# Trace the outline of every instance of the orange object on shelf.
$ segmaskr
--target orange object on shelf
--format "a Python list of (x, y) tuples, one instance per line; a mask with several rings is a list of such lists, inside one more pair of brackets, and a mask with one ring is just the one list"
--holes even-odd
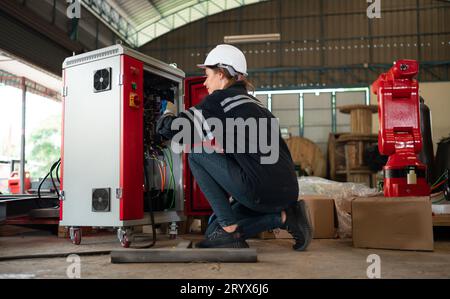
[[(10, 193), (15, 194), (20, 194), (20, 179), (19, 172), (17, 171), (13, 171), (10, 176), (9, 180), (8, 181), (8, 186)], [(31, 183), (30, 174), (29, 172), (25, 172), (25, 189), (24, 187), (25, 192), (31, 188)]]

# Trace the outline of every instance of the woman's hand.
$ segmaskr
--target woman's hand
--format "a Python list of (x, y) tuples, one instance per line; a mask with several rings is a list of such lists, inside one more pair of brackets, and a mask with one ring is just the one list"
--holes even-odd
[(165, 107), (163, 114), (164, 116), (169, 115), (171, 115), (176, 116), (177, 112), (176, 104), (175, 106), (172, 102), (165, 100), (164, 101), (162, 104), (163, 107)]

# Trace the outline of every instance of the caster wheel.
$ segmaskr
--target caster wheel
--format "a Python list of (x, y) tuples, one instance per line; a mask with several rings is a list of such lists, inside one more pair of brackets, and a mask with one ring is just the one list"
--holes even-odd
[(81, 241), (81, 229), (79, 228), (71, 228), (70, 231), (70, 238), (73, 244), (76, 245), (80, 245)]
[(124, 235), (121, 241), (121, 244), (123, 248), (129, 248), (131, 243), (129, 240), (127, 235)]
[(130, 238), (129, 240), (129, 235), (126, 229), (118, 229), (117, 232), (117, 236), (120, 242), (121, 246), (125, 248), (129, 248), (131, 243)]

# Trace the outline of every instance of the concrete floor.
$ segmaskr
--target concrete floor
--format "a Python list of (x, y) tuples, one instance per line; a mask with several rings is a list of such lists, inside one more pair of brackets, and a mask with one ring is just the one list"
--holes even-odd
[[(422, 252), (364, 249), (353, 248), (350, 240), (313, 240), (307, 252), (296, 252), (291, 249), (292, 240), (249, 240), (250, 247), (258, 249), (258, 262), (242, 264), (236, 263), (138, 264), (111, 264), (109, 255), (81, 256), (81, 278), (177, 278), (204, 279), (219, 278), (228, 279), (311, 278), (367, 278), (366, 272), (369, 264), (366, 260), (369, 254), (379, 254), (381, 261), (381, 278), (450, 278), (450, 240), (435, 242), (435, 252)], [(106, 234), (99, 236), (84, 237), (81, 246), (72, 245), (67, 239), (59, 239), (51, 235), (31, 233), (18, 236), (0, 237), (0, 256), (45, 253), (65, 253), (98, 250), (108, 250), (121, 247), (113, 234)], [(67, 278), (66, 272), (70, 263), (64, 258), (26, 259), (0, 262), (0, 278)], [(170, 240), (164, 236), (159, 236), (158, 247), (174, 247), (179, 241)], [(184, 239), (198, 240), (202, 237), (198, 235), (182, 235)]]

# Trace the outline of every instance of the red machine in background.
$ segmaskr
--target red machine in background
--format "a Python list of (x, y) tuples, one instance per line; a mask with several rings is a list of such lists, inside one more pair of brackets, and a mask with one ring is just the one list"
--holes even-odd
[(426, 196), (430, 194), (430, 188), (426, 180), (426, 166), (417, 157), (422, 148), (422, 138), (420, 128), (418, 82), (415, 78), (418, 73), (419, 66), (417, 61), (411, 60), (398, 60), (388, 72), (381, 75), (373, 84), (372, 91), (378, 96), (379, 118), (380, 128), (378, 138), (378, 146), (381, 154), (389, 156), (388, 161), (384, 168), (384, 196), (389, 197), (416, 196)]
[[(20, 179), (19, 172), (17, 171), (13, 171), (10, 176), (8, 180), (8, 188), (11, 194), (20, 194)], [(27, 170), (27, 172), (25, 172), (25, 186), (24, 188), (25, 192), (31, 188), (31, 181), (30, 174)]]
[[(183, 154), (184, 185), (185, 201), (185, 215), (190, 216), (207, 216), (212, 214), (212, 210), (206, 198), (194, 178), (190, 170), (187, 154)], [(206, 88), (203, 84), (206, 78), (204, 77), (192, 77), (185, 79), (184, 85), (185, 94), (184, 103), (184, 107), (186, 110), (195, 105), (201, 102), (208, 93)]]

